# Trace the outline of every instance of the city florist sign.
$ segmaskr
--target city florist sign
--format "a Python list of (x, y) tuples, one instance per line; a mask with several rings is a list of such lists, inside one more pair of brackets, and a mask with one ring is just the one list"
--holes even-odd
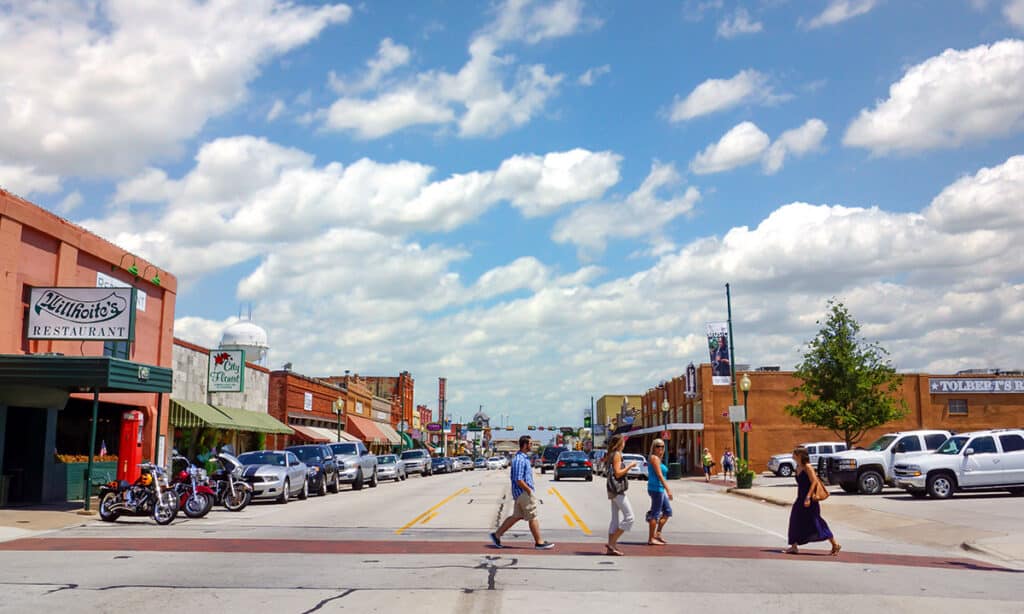
[(72, 340), (134, 341), (136, 292), (135, 288), (31, 288), (27, 327), (27, 339)]
[(1002, 378), (998, 379), (986, 378), (963, 378), (949, 379), (929, 378), (929, 391), (934, 394), (955, 393), (991, 394), (1024, 393), (1024, 378)]
[(245, 350), (214, 350), (210, 352), (209, 367), (209, 392), (244, 392)]

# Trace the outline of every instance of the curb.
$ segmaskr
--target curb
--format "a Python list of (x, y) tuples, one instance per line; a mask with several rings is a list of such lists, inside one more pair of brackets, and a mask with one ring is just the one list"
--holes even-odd
[(975, 543), (965, 541), (960, 544), (961, 549), (968, 552), (972, 552), (996, 559), (1003, 562), (1014, 564), (1018, 564), (1018, 562), (1014, 559), (987, 547), (979, 545)]
[(767, 498), (761, 495), (755, 493), (747, 489), (738, 489), (734, 487), (726, 489), (726, 492), (734, 495), (757, 500), (763, 503), (767, 503), (784, 507), (791, 505), (791, 502), (781, 500), (772, 498)]

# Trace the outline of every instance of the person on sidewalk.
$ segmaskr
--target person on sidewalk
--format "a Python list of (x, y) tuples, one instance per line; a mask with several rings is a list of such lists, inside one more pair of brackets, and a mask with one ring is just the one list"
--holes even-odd
[(734, 468), (735, 460), (734, 456), (730, 449), (726, 448), (722, 458), (723, 475), (723, 479), (728, 480), (730, 479), (730, 473), (734, 479), (735, 477)]
[(826, 522), (821, 516), (820, 503), (812, 497), (813, 487), (818, 482), (818, 478), (810, 462), (808, 450), (799, 446), (793, 452), (792, 457), (797, 466), (798, 495), (791, 509), (788, 532), (788, 542), (790, 546), (784, 553), (791, 554), (799, 554), (798, 546), (812, 542), (827, 541), (831, 543), (831, 555), (836, 556), (841, 549)]
[(667, 484), (665, 477), (668, 467), (661, 462), (665, 452), (665, 442), (657, 437), (652, 444), (652, 448), (648, 460), (648, 491), (651, 501), (651, 507), (645, 516), (649, 526), (649, 534), (648, 545), (665, 545), (666, 543), (662, 536), (663, 528), (673, 513), (669, 502), (673, 497), (672, 493)]
[(490, 534), (490, 538), (495, 548), (502, 548), (501, 536), (521, 519), (527, 521), (535, 542), (535, 549), (544, 550), (553, 548), (554, 544), (542, 540), (539, 522), (537, 518), (537, 503), (531, 463), (528, 457), (531, 445), (530, 436), (524, 435), (519, 438), (519, 451), (512, 460), (510, 471), (511, 487), (514, 504), (513, 512), (496, 531)]
[(623, 556), (623, 552), (617, 549), (617, 542), (623, 533), (631, 529), (634, 522), (634, 514), (629, 500), (626, 494), (628, 487), (628, 472), (637, 465), (635, 461), (623, 466), (622, 453), (625, 443), (625, 437), (621, 434), (616, 434), (611, 439), (608, 445), (609, 454), (610, 458), (605, 466), (612, 468), (608, 473), (606, 489), (608, 497), (611, 503), (611, 521), (609, 527), (609, 534), (606, 546), (606, 554), (612, 556)]
[(714, 463), (712, 455), (710, 453), (708, 448), (704, 448), (702, 458), (702, 464), (705, 476), (706, 482), (710, 482), (711, 478), (711, 473)]

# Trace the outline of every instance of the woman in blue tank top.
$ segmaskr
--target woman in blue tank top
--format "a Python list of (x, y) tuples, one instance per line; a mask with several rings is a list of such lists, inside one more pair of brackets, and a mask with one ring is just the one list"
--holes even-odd
[(648, 545), (665, 545), (666, 543), (662, 536), (662, 529), (672, 515), (672, 510), (669, 502), (673, 497), (665, 479), (668, 469), (662, 461), (665, 450), (665, 442), (659, 438), (654, 440), (648, 462), (648, 493), (651, 499), (651, 507), (646, 515), (646, 519), (649, 525), (649, 534)]

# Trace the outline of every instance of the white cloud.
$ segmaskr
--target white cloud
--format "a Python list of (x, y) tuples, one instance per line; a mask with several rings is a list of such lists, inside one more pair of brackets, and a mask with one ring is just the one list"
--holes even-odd
[(828, 6), (819, 14), (806, 22), (800, 21), (801, 25), (807, 29), (814, 29), (838, 24), (869, 12), (879, 4), (879, 0), (831, 0)]
[(598, 67), (590, 68), (578, 77), (577, 83), (585, 87), (589, 87), (595, 84), (598, 78), (611, 72), (611, 66), (607, 64)]
[(374, 83), (370, 97), (357, 97), (347, 93), (320, 114), (326, 130), (353, 131), (360, 138), (378, 138), (412, 126), (457, 124), (460, 137), (497, 136), (529, 122), (543, 110), (564, 79), (563, 74), (549, 74), (542, 64), (518, 64), (513, 56), (503, 53), (504, 48), (513, 44), (535, 45), (544, 41), (568, 36), (585, 29), (597, 27), (600, 23), (584, 16), (580, 0), (554, 0), (540, 4), (524, 0), (506, 0), (497, 10), (494, 20), (471, 39), (468, 47), (469, 59), (457, 73), (432, 70), (389, 84)]
[(1004, 6), (1003, 13), (1006, 18), (1012, 25), (1021, 30), (1024, 30), (1024, 0), (1008, 0)]
[(403, 45), (397, 44), (390, 38), (385, 38), (380, 42), (377, 53), (374, 58), (366, 62), (366, 72), (361, 79), (351, 84), (345, 82), (332, 71), (329, 75), (329, 84), (334, 91), (339, 94), (351, 93), (355, 94), (376, 89), (384, 78), (395, 70), (409, 63), (411, 56), (411, 52), (409, 48)]
[(812, 118), (798, 128), (786, 131), (771, 144), (762, 161), (764, 171), (768, 174), (773, 174), (780, 171), (788, 154), (800, 156), (818, 149), (827, 132), (827, 125), (820, 119)]
[(60, 191), (61, 187), (60, 177), (54, 175), (39, 172), (34, 166), (22, 165), (9, 165), (0, 163), (0, 187), (20, 196), (26, 197), (33, 194), (48, 194)]
[(1019, 155), (1010, 158), (1005, 163), (993, 168), (983, 168), (974, 175), (962, 178), (945, 189), (936, 197), (925, 211), (926, 218), (937, 228), (952, 233), (984, 229), (995, 230), (1012, 226), (1024, 227), (1024, 209), (1021, 205), (1021, 197), (1024, 193), (1024, 156)]
[(699, 22), (703, 20), (706, 13), (720, 10), (724, 5), (724, 0), (685, 0), (683, 7), (683, 12), (684, 18), (688, 21)]
[(76, 209), (84, 202), (84, 198), (80, 192), (76, 190), (65, 196), (57, 206), (56, 211), (60, 214), (66, 217)]
[(619, 240), (641, 238), (654, 245), (666, 241), (665, 226), (675, 218), (690, 213), (700, 197), (700, 192), (692, 186), (683, 191), (677, 190), (665, 199), (658, 194), (680, 186), (681, 178), (674, 165), (656, 162), (642, 184), (623, 200), (591, 203), (576, 208), (572, 213), (557, 222), (551, 238), (558, 243), (571, 243), (589, 253), (598, 253), (604, 250), (609, 240)]
[(746, 69), (729, 79), (709, 79), (701, 83), (684, 100), (675, 99), (670, 114), (670, 121), (677, 122), (688, 120), (734, 107), (744, 103), (768, 104), (780, 99), (773, 94), (766, 75), (752, 69)]
[(266, 116), (266, 121), (272, 122), (281, 116), (286, 109), (286, 103), (280, 99), (276, 99)]
[(473, 294), (476, 298), (485, 299), (513, 292), (517, 290), (526, 289), (537, 291), (546, 286), (549, 281), (549, 269), (537, 259), (531, 256), (519, 258), (507, 265), (497, 267), (483, 274), (474, 285)]
[(566, 204), (598, 198), (608, 189), (619, 182), (621, 157), (610, 152), (595, 153), (582, 149), (575, 149), (570, 151), (550, 153), (543, 156), (514, 156), (502, 162), (494, 178), (495, 196), (508, 200), (528, 218), (550, 214)]
[(152, 159), (176, 155), (182, 142), (196, 135), (210, 118), (223, 114), (246, 100), (248, 84), (267, 62), (309, 42), (330, 25), (348, 21), (352, 9), (342, 4), (308, 7), (275, 0), (224, 0), (217, 2), (107, 0), (87, 3), (22, 3), (17, 10), (0, 12), (0, 31), (4, 32), (4, 53), (0, 55), (0, 73), (5, 81), (0, 93), (0, 149), (8, 159), (23, 161), (47, 173), (110, 176), (136, 171)]
[(756, 21), (752, 21), (749, 12), (743, 7), (737, 9), (731, 17), (728, 17), (720, 22), (717, 29), (717, 37), (730, 39), (745, 34), (751, 34), (763, 31), (763, 23)]
[(748, 121), (739, 124), (731, 129), (716, 143), (711, 144), (703, 151), (698, 153), (690, 165), (690, 170), (697, 174), (708, 174), (721, 172), (752, 163), (759, 159), (769, 146), (770, 138), (753, 123)]
[(964, 51), (951, 49), (910, 68), (901, 79), (890, 87), (888, 99), (878, 102), (873, 110), (863, 109), (846, 131), (844, 145), (868, 148), (876, 155), (954, 147), (970, 142), (996, 138), (1019, 132), (1024, 124), (1024, 40), (1007, 40), (990, 45), (983, 45)]

